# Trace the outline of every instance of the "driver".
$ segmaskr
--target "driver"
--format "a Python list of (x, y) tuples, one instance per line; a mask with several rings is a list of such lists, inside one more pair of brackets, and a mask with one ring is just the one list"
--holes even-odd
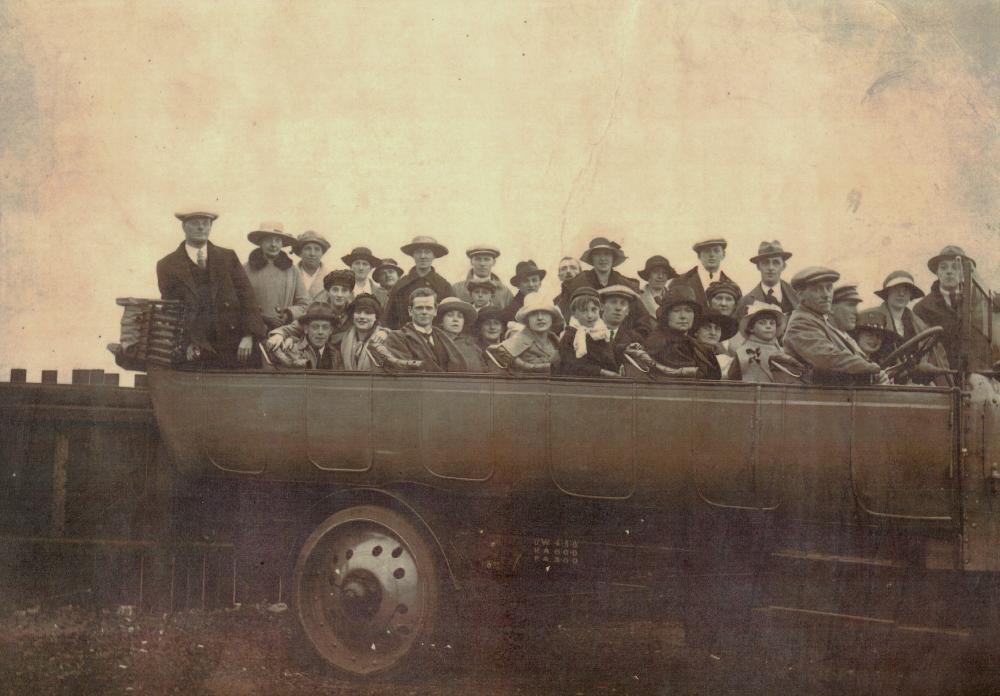
[(800, 296), (800, 305), (792, 313), (783, 339), (786, 350), (794, 357), (811, 368), (802, 376), (806, 381), (819, 384), (888, 384), (888, 378), (884, 370), (877, 364), (867, 359), (858, 345), (850, 336), (834, 327), (827, 318), (832, 306), (833, 292), (833, 283), (840, 278), (839, 273), (828, 268), (815, 266), (803, 269), (792, 278), (792, 287)]

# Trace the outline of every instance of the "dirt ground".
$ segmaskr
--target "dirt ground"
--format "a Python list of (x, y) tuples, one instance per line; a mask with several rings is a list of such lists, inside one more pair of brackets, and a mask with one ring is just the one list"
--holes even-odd
[(0, 617), (0, 694), (203, 694), (215, 696), (287, 696), (326, 693), (349, 696), (397, 694), (405, 696), (491, 694), (801, 694), (994, 693), (989, 683), (960, 690), (939, 669), (873, 664), (861, 669), (832, 664), (829, 655), (813, 648), (784, 649), (778, 659), (762, 645), (748, 645), (745, 654), (725, 656), (702, 653), (685, 645), (683, 629), (677, 625), (633, 618), (547, 623), (545, 631), (526, 635), (500, 630), (489, 623), (467, 622), (429, 650), (421, 666), (406, 678), (354, 681), (343, 678), (320, 665), (300, 639), (292, 613), (279, 604), (222, 611), (133, 616), (126, 610), (87, 610), (76, 607), (8, 609)]

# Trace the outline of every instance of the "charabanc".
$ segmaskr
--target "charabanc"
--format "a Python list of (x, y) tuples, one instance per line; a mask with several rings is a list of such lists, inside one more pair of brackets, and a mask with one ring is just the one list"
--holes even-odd
[[(1000, 631), (1000, 384), (992, 297), (968, 267), (957, 386), (825, 386), (696, 380), (652, 375), (636, 362), (632, 379), (384, 372), (205, 370), (185, 368), (178, 350), (149, 341), (149, 357), (137, 352), (131, 366), (146, 368), (158, 427), (181, 480), (258, 481), (295, 499), (297, 531), (281, 541), (294, 557), (291, 598), (304, 634), (322, 658), (343, 672), (363, 676), (393, 670), (413, 660), (441, 623), (452, 598), (477, 596), (495, 587), (576, 587), (583, 581), (649, 589), (657, 608), (684, 621), (689, 638), (710, 641), (745, 631), (753, 623), (821, 623), (847, 635), (863, 629), (890, 636), (934, 637), (996, 652)], [(931, 347), (939, 332), (931, 330), (904, 344), (885, 367), (900, 369)]]

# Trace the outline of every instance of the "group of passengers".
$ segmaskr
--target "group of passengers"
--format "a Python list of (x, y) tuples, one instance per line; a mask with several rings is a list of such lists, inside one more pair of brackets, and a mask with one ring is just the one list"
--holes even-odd
[[(638, 274), (644, 284), (615, 270), (627, 257), (619, 244), (605, 237), (594, 238), (577, 260), (568, 256), (559, 262), (560, 294), (550, 301), (538, 293), (547, 272), (531, 260), (519, 262), (510, 281), (515, 293), (492, 271), (501, 250), (487, 243), (466, 248), (470, 268), (465, 278), (452, 285), (434, 270), (434, 261), (449, 251), (432, 237), (418, 236), (400, 249), (414, 261), (408, 273), (392, 258), (379, 258), (362, 246), (341, 257), (343, 268), (329, 268), (323, 260), (331, 243), (315, 231), (289, 236), (279, 223), (263, 223), (247, 237), (257, 247), (241, 266), (232, 252), (207, 242), (214, 212), (189, 211), (179, 214), (186, 241), (156, 266), (162, 297), (186, 302), (188, 321), (188, 359), (208, 366), (229, 367), (261, 361), (275, 368), (365, 371), (489, 372), (619, 378), (638, 374), (759, 382), (884, 383), (906, 379), (918, 383), (945, 383), (957, 361), (957, 341), (964, 261), (973, 263), (959, 247), (947, 246), (927, 264), (938, 279), (927, 296), (906, 270), (893, 271), (875, 294), (884, 301), (879, 306), (858, 312), (862, 299), (855, 284), (840, 283), (836, 270), (815, 266), (800, 270), (789, 282), (781, 278), (791, 254), (777, 241), (763, 242), (750, 262), (758, 268), (761, 282), (746, 294), (720, 269), (728, 248), (725, 238), (703, 239), (692, 246), (699, 263), (680, 275), (665, 256), (652, 256)], [(895, 349), (930, 326), (944, 326), (942, 341), (903, 374), (885, 371)]]

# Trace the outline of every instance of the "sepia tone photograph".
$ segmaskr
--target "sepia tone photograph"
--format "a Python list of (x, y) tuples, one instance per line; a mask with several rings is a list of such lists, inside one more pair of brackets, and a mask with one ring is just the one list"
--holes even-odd
[(0, 0), (0, 555), (0, 694), (382, 695), (1000, 694), (1000, 3), (993, 0), (485, 1)]

